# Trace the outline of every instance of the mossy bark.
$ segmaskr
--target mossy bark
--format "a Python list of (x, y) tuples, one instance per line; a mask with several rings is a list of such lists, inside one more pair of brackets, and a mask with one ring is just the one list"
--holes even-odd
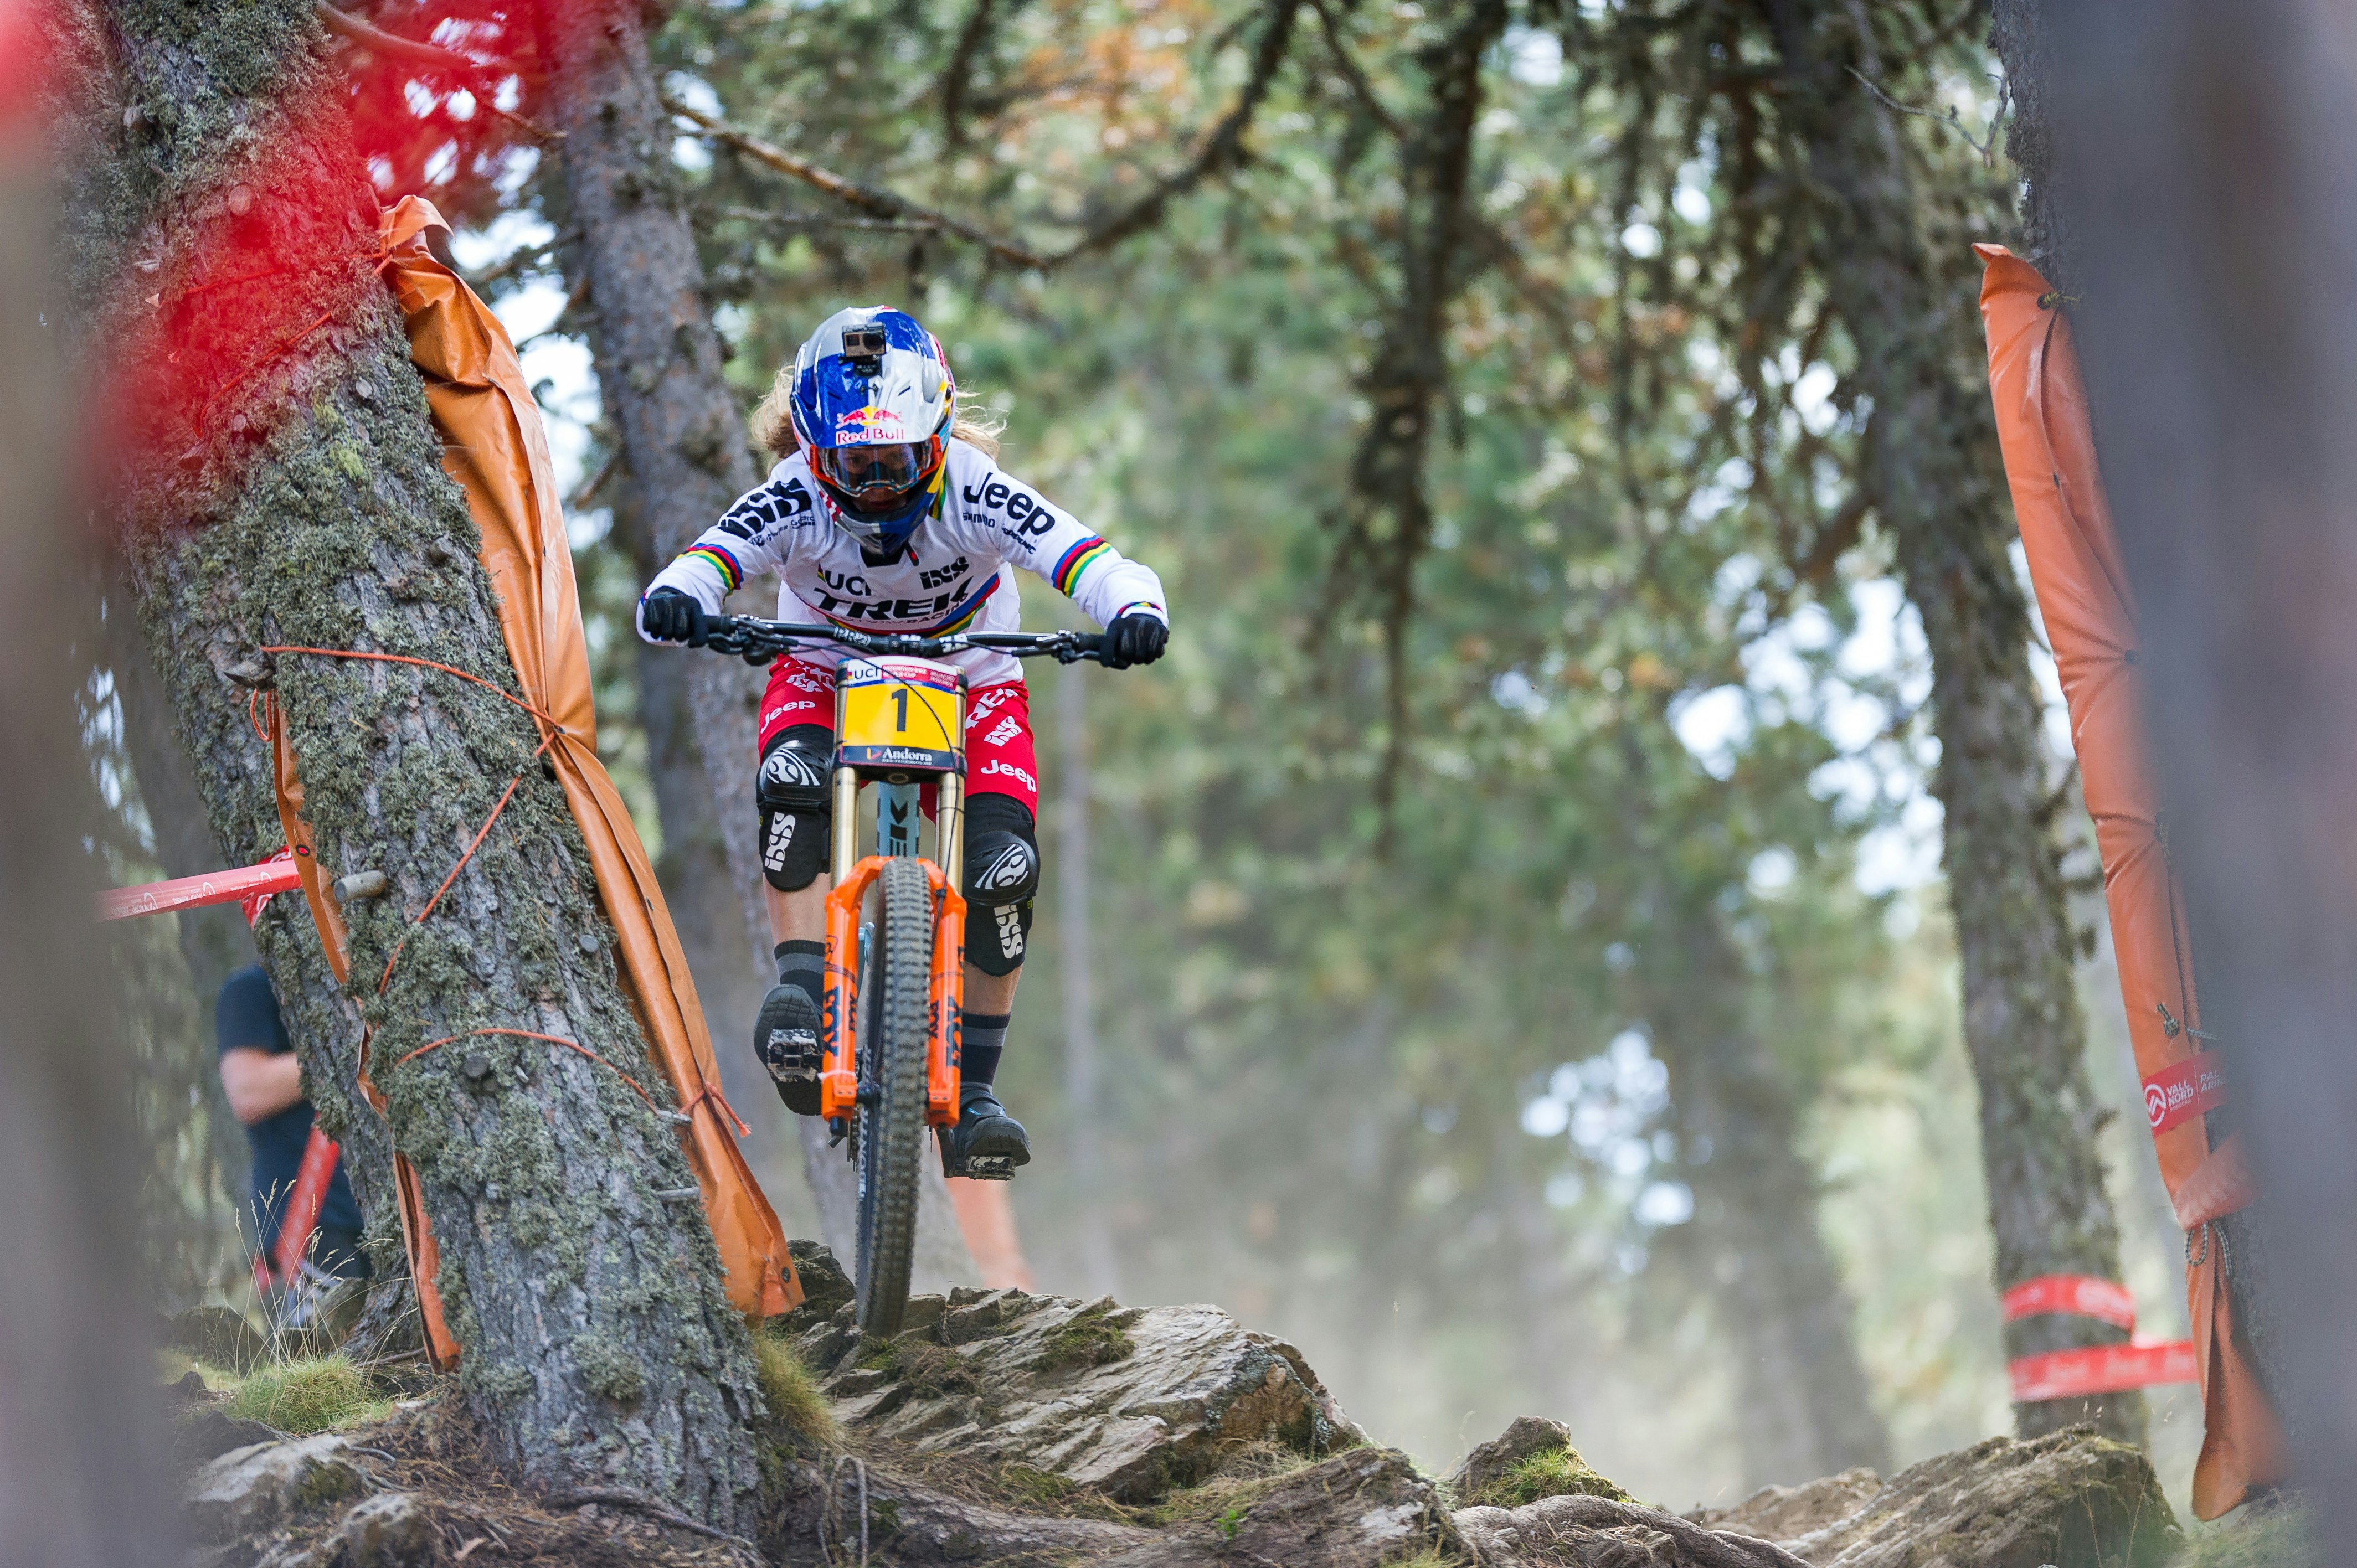
[[(2106, 1112), (2085, 1072), (2085, 1027), (2073, 986), (2073, 942), (2050, 822), (2052, 789), (2040, 731), (2043, 706), (2029, 667), (2028, 609), (2007, 551), (2013, 532), (1979, 352), (1970, 257), (1932, 255), (1918, 223), (1918, 199), (1897, 117), (1857, 80), (1884, 75), (1857, 13), (1847, 6), (1770, 0), (1765, 8), (1781, 52), (1791, 130), (1824, 197), (1817, 209), (1831, 305), (1855, 341), (1857, 386), (1873, 401), (1867, 450), (1876, 503), (1933, 658), (1932, 724), (1943, 750), (1932, 789), (1945, 810), (1944, 862), (1962, 962), (1964, 1034), (1979, 1088), (1982, 1144), (2000, 1289), (2047, 1273), (2120, 1279), (2119, 1243), (2095, 1137)], [(2142, 1442), (2147, 1420), (2140, 1393), (2017, 1406), (2017, 1430), (2027, 1438), (2089, 1420), (2108, 1434)], [(2043, 1314), (2007, 1326), (2007, 1356), (2126, 1340), (2126, 1331), (2090, 1318)]]
[[(2003, 63), (2012, 105), (2004, 147), (2021, 179), (2020, 216), (2029, 258), (2055, 289), (2074, 302), (2088, 292), (2071, 161), (2056, 119), (2056, 27), (2045, 0), (1993, 0), (1989, 43)], [(2298, 1403), (2285, 1401), (2278, 1325), (2284, 1314), (2271, 1283), (2280, 1241), (2266, 1228), (2255, 1206), (2219, 1220), (2230, 1260), (2226, 1279), (2234, 1303), (2237, 1335), (2247, 1345), (2278, 1412), (2296, 1423)], [(2240, 1026), (2242, 1006), (2230, 978), (2208, 961), (2212, 946), (2201, 939), (2210, 923), (2198, 892), (2184, 890), (2190, 908), (2190, 942), (2203, 1023), (2233, 1069), (2237, 1044), (2250, 1036)], [(2207, 1117), (2210, 1144), (2214, 1148), (2231, 1133), (2236, 1113), (2231, 1105)], [(2083, 345), (2089, 323), (2074, 308), (2072, 324)], [(2100, 371), (2101, 354), (2090, 353), (2090, 364)]]
[[(231, 971), (259, 959), (271, 979), (321, 1131), (338, 1142), (341, 1163), (365, 1221), (373, 1279), (357, 1347), (364, 1356), (386, 1355), (414, 1348), (419, 1337), (398, 1226), (391, 1131), (373, 1112), (356, 1115), (359, 1013), (338, 989), (317, 929), (299, 894), (274, 897), (250, 932), (236, 904), (185, 912), (177, 917), (202, 1026), (210, 1026), (213, 999)], [(258, 863), (285, 843), (275, 807), (268, 748), (242, 715), (225, 710), (209, 714), (210, 732), (192, 737), (176, 716), (168, 687), (139, 632), (110, 627), (107, 647), (124, 714), (125, 744), (167, 875), (179, 876)], [(223, 1128), (232, 1123), (215, 1073), (206, 1088)], [(211, 789), (201, 788), (190, 759), (205, 757)], [(255, 1230), (249, 1213), (241, 1221), (250, 1245)], [(234, 1167), (242, 1182), (247, 1163), (240, 1148)], [(248, 1196), (241, 1185), (233, 1193), (242, 1208)]]
[[(497, 1453), (534, 1482), (639, 1487), (723, 1527), (747, 1513), (758, 1478), (748, 1425), (760, 1403), (746, 1329), (723, 1295), (718, 1256), (698, 1205), (659, 1195), (696, 1186), (677, 1136), (620, 1078), (627, 1070), (672, 1108), (625, 997), (583, 844), (527, 715), (490, 692), (421, 667), (282, 655), (271, 676), (303, 779), (319, 860), (329, 875), (382, 869), (389, 895), (348, 906), (352, 1001), (373, 1031), (368, 1056), (395, 1145), (414, 1164), (441, 1256), (437, 1284), (464, 1352), (460, 1385)], [(120, 105), (103, 127), (113, 155), (86, 193), (77, 263), (92, 342), (117, 350), (132, 395), (115, 506), (149, 634), (219, 833), (229, 845), (261, 843), (245, 691), (226, 673), (269, 643), (380, 651), (439, 660), (511, 691), (515, 686), (463, 495), (447, 476), (397, 311), (373, 270), (377, 220), (312, 8), (299, 0), (223, 7), (121, 0), (101, 7)], [(425, 1042), (491, 1026), (577, 1040), (610, 1067), (535, 1039), (479, 1035), (406, 1061)], [(414, 920), (513, 781), (513, 798), (431, 916)], [(192, 360), (205, 373), (188, 398), (163, 366)], [(375, 1113), (321, 1102), (350, 1133)], [(274, 974), (288, 961), (265, 936)]]

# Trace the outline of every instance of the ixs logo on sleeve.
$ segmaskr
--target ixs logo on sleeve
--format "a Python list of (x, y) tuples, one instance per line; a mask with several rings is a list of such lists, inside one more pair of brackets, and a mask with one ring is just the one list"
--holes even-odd
[(813, 514), (811, 494), (797, 477), (781, 485), (767, 484), (743, 497), (716, 524), (723, 531), (753, 543), (763, 542), (780, 530)]

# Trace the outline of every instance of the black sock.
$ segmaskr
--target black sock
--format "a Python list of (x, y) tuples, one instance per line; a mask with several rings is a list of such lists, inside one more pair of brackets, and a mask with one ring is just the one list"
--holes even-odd
[(985, 1015), (968, 1013), (961, 1020), (961, 1083), (986, 1087), (993, 1085), (1012, 1015)]
[(815, 1005), (822, 1005), (825, 947), (823, 941), (787, 940), (775, 944), (773, 954), (779, 965), (780, 984), (792, 985), (804, 991)]

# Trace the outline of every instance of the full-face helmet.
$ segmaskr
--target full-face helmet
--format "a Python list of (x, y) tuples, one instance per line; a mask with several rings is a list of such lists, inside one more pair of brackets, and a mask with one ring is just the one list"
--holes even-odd
[(941, 344), (915, 318), (895, 308), (870, 306), (846, 309), (825, 320), (801, 348), (796, 359), (789, 414), (796, 435), (839, 522), (866, 544), (896, 549), (938, 502), (943, 486), (945, 445), (955, 418), (955, 384)]

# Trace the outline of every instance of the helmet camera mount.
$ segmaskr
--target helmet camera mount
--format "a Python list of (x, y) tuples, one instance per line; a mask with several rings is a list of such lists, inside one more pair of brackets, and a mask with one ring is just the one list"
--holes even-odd
[(882, 324), (862, 326), (848, 326), (844, 328), (842, 351), (847, 367), (854, 374), (872, 380), (881, 376), (884, 358), (888, 346), (888, 335)]

